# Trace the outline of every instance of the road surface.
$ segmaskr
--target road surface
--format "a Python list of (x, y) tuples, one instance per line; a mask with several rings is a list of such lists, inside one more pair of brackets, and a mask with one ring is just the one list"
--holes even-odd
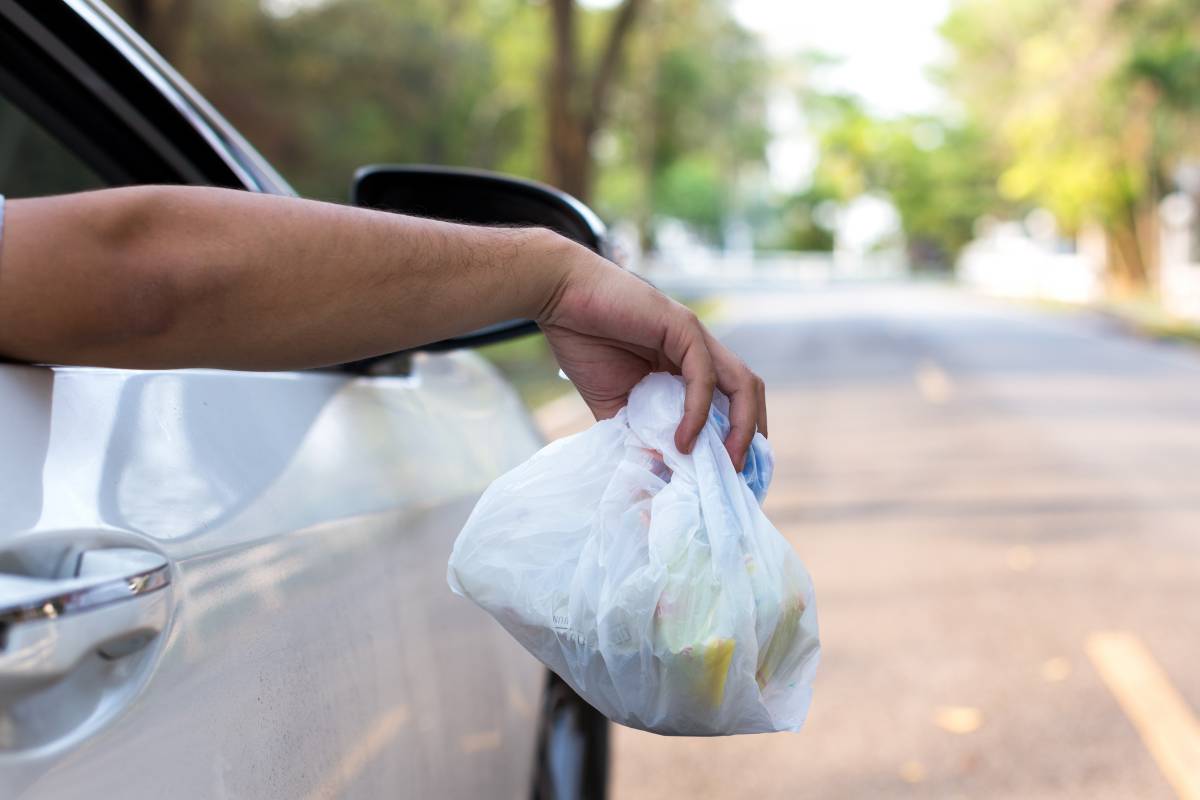
[(815, 579), (824, 650), (810, 719), (803, 733), (711, 739), (671, 739), (615, 728), (613, 776), (617, 800), (729, 798), (1089, 798), (1200, 798), (1200, 437), (1200, 351), (1136, 338), (1093, 316), (1046, 313), (919, 286), (737, 295), (726, 300), (725, 337), (768, 382), (771, 439), (779, 461), (767, 513), (802, 556)]

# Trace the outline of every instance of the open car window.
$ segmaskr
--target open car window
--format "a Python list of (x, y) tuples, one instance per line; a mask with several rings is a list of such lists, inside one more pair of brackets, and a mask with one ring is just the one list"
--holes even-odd
[(259, 188), (229, 148), (233, 145), (218, 136), (189, 99), (181, 94), (160, 67), (151, 64), (127, 33), (114, 29), (111, 15), (88, 3), (46, 3), (39, 0), (0, 1), (0, 94), (9, 106), (17, 109), (60, 143), (108, 185), (148, 184), (191, 184)]
[(110, 184), (82, 159), (65, 146), (0, 93), (0, 193), (9, 197), (40, 196), (102, 188)]

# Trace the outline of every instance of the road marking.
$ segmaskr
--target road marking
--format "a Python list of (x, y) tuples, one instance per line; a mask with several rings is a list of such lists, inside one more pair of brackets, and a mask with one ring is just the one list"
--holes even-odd
[(1066, 680), (1070, 675), (1072, 671), (1072, 667), (1070, 661), (1063, 657), (1053, 657), (1044, 662), (1042, 666), (1041, 673), (1042, 678), (1047, 682), (1060, 682)]
[(347, 789), (364, 769), (395, 737), (400, 728), (408, 721), (409, 713), (406, 706), (397, 706), (378, 717), (357, 745), (349, 751), (337, 766), (336, 770), (309, 796), (314, 799), (339, 798), (347, 795)]
[(1006, 557), (1007, 564), (1011, 570), (1019, 572), (1024, 572), (1029, 570), (1033, 566), (1034, 560), (1033, 551), (1027, 546), (1023, 545), (1019, 545), (1010, 548), (1007, 552)]
[(924, 766), (920, 761), (911, 760), (903, 763), (900, 767), (899, 772), (899, 776), (905, 783), (914, 784), (918, 784), (924, 781), (927, 774)]
[(983, 722), (983, 714), (979, 709), (971, 707), (955, 706), (937, 707), (934, 717), (934, 721), (937, 726), (951, 733), (962, 734), (970, 733), (980, 728)]
[(934, 405), (942, 405), (949, 401), (954, 391), (954, 383), (948, 374), (937, 364), (931, 360), (925, 359), (920, 362), (914, 374), (914, 382), (919, 392), (925, 400)]
[(489, 730), (460, 736), (459, 743), (460, 750), (465, 754), (471, 754), (499, 749), (502, 740), (500, 730)]
[(1200, 800), (1200, 722), (1150, 653), (1137, 637), (1127, 632), (1099, 632), (1088, 636), (1085, 649), (1101, 677), (1135, 727), (1158, 766), (1181, 800)]

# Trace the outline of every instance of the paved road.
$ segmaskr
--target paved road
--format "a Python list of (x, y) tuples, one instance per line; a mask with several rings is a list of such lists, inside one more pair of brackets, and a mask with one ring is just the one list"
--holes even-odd
[(824, 655), (809, 723), (801, 734), (710, 739), (669, 739), (618, 729), (613, 772), (618, 800), (726, 798), (1139, 798), (1200, 797), (1200, 474), (1200, 354), (1179, 347), (1139, 340), (1093, 317), (1044, 314), (925, 287), (733, 296), (725, 338), (764, 376), (770, 389), (771, 438), (780, 461), (767, 512), (798, 550), (816, 579)]

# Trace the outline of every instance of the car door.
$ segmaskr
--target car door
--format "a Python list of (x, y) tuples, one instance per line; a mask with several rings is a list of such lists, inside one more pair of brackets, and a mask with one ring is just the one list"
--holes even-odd
[[(0, 363), (0, 602), (7, 610), (0, 622), (0, 798), (165, 797), (528, 797), (544, 678), (536, 663), (485, 616), (447, 591), (444, 574), (450, 545), (477, 495), (492, 478), (529, 455), (540, 442), (514, 392), (487, 363), (470, 352), (416, 355), (385, 376), (332, 371), (245, 373), (207, 370), (139, 371)], [(97, 118), (97, 81), (71, 81), (62, 38), (48, 28), (24, 42), (52, 64), (0, 49), (0, 192), (10, 197), (94, 187), (138, 177), (130, 156), (156, 162), (150, 131), (115, 148), (103, 132), (121, 121)], [(0, 0), (0, 41), (33, 19), (29, 5)], [(205, 168), (173, 139), (165, 170), (189, 162), (201, 176)], [(40, 90), (45, 79), (61, 81), (53, 92)]]

